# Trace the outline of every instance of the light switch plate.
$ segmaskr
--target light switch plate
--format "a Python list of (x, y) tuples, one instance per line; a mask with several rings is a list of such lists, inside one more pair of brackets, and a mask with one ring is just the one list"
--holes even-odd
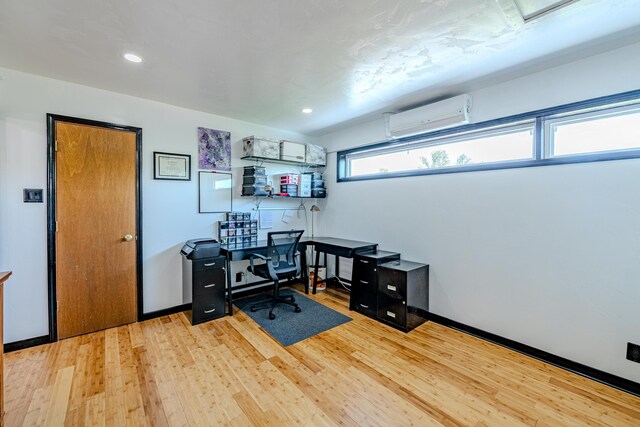
[(23, 201), (26, 203), (43, 203), (43, 189), (29, 189), (25, 188), (24, 190), (23, 188)]

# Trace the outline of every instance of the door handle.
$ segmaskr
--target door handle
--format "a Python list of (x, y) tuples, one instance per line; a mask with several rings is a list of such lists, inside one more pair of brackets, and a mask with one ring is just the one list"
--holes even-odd
[(215, 311), (215, 308), (210, 310), (205, 310), (204, 313), (206, 314), (211, 313)]
[(210, 288), (215, 286), (215, 283), (211, 283), (213, 284), (205, 285), (204, 288)]
[(124, 240), (128, 242), (129, 241), (133, 240), (133, 236), (130, 234), (126, 234), (123, 238)]

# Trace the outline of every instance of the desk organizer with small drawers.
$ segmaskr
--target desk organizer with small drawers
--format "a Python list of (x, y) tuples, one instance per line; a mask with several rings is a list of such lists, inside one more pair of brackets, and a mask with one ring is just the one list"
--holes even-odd
[(363, 253), (355, 255), (353, 263), (352, 286), (350, 300), (350, 309), (381, 321), (403, 331), (408, 332), (426, 321), (429, 307), (429, 265), (399, 259), (401, 254), (379, 250), (374, 253)]

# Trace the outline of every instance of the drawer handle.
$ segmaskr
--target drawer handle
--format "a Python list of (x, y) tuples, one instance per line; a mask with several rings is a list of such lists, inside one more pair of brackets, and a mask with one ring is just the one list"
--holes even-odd
[(204, 266), (207, 267), (215, 265), (215, 262), (211, 263), (205, 263)]
[(360, 304), (361, 307), (368, 309), (370, 307), (368, 305)]
[(397, 291), (397, 287), (392, 285), (387, 285), (387, 289), (393, 291)]
[(370, 262), (365, 260), (360, 260), (360, 262), (367, 264)]
[(205, 310), (204, 313), (206, 314), (211, 313), (215, 311), (215, 308), (214, 308), (210, 310)]
[(396, 318), (396, 314), (392, 312), (388, 311), (386, 311), (387, 316), (391, 317), (395, 319)]
[(217, 284), (213, 283), (212, 284), (206, 285), (205, 284), (204, 288), (210, 288), (215, 286)]
[(369, 284), (369, 282), (362, 280), (359, 281), (364, 284)]

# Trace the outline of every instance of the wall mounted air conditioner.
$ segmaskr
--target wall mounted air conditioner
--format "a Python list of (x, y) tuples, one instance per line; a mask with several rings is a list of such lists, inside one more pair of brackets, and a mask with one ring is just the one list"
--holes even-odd
[(455, 126), (470, 123), (471, 109), (471, 97), (465, 94), (403, 112), (387, 116), (387, 138), (399, 138)]

